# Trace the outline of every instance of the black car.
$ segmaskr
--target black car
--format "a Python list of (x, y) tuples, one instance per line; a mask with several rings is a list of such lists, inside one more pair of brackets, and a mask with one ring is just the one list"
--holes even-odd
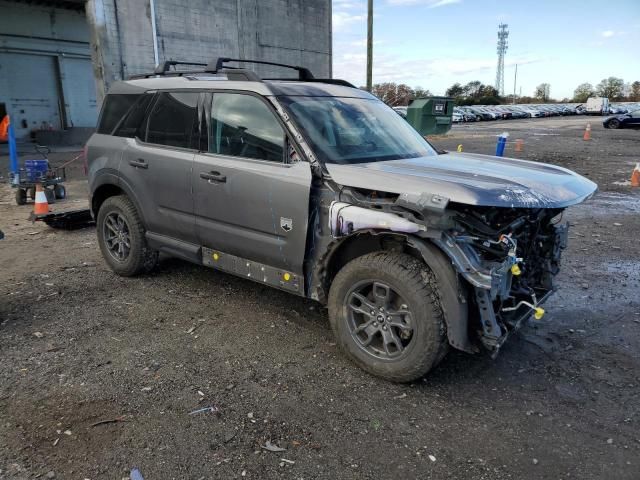
[(636, 110), (630, 113), (612, 116), (607, 118), (603, 121), (603, 126), (606, 128), (616, 129), (621, 128), (640, 128), (640, 110)]

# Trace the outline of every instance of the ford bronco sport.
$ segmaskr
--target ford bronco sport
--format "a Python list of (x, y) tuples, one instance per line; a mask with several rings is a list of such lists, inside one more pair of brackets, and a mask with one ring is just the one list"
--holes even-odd
[(131, 276), (152, 270), (161, 252), (313, 299), (328, 307), (330, 323), (340, 346), (362, 369), (389, 380), (405, 382), (421, 377), (442, 359), (450, 346), (473, 354), (485, 349), (495, 356), (509, 335), (528, 318), (543, 316), (541, 305), (553, 291), (568, 228), (560, 222), (563, 210), (594, 195), (596, 184), (564, 168), (533, 162), (475, 154), (438, 152), (404, 120), (377, 98), (339, 79), (316, 79), (306, 68), (279, 65), (296, 70), (298, 79), (262, 79), (248, 69), (226, 65), (231, 62), (268, 63), (220, 58), (194, 72), (174, 70), (180, 62), (166, 62), (153, 73), (114, 84), (105, 99), (97, 131), (87, 144), (91, 210), (96, 219), (99, 246), (109, 267), (119, 275)]

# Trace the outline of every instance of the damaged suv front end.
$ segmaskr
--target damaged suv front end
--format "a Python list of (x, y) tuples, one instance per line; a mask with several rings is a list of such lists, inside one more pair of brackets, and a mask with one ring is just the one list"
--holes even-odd
[[(435, 247), (444, 255), (455, 273), (457, 301), (465, 306), (464, 312), (441, 298), (450, 345), (468, 352), (476, 352), (483, 348), (496, 355), (510, 333), (532, 316), (538, 319), (544, 315), (542, 304), (554, 290), (553, 278), (559, 272), (561, 252), (566, 247), (568, 227), (562, 220), (562, 211), (591, 197), (598, 188), (594, 183), (566, 169), (536, 162), (463, 153), (439, 153), (405, 123), (397, 123), (398, 115), (375, 99), (357, 98), (288, 97), (280, 100), (302, 133), (306, 146), (322, 168), (323, 188), (330, 191), (319, 202), (318, 208), (334, 242), (326, 245), (329, 250), (350, 237), (372, 235), (382, 238), (396, 237), (413, 249), (420, 250), (427, 265)], [(326, 269), (321, 257), (316, 268)], [(387, 248), (381, 240), (378, 248)]]

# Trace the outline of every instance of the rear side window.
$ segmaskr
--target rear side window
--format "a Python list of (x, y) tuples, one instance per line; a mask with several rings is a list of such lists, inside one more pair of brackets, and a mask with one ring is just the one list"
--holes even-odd
[(146, 141), (150, 143), (185, 148), (191, 148), (191, 139), (197, 119), (197, 108), (198, 92), (164, 92), (159, 94), (158, 98), (151, 112), (148, 123)]
[(211, 115), (211, 128), (209, 140), (209, 152), (223, 155), (279, 162), (283, 162), (284, 142), (285, 135), (281, 126), (268, 106), (259, 99), (250, 95), (230, 93), (214, 93)]
[(122, 119), (129, 110), (132, 105), (137, 101), (141, 94), (108, 94), (105, 99), (97, 131), (97, 133), (106, 134), (111, 134), (116, 126)]
[(130, 108), (128, 113), (124, 119), (119, 125), (114, 133), (115, 136), (118, 136), (132, 138), (136, 137), (140, 138), (144, 137), (144, 120), (154, 95), (150, 93), (142, 95), (134, 105)]

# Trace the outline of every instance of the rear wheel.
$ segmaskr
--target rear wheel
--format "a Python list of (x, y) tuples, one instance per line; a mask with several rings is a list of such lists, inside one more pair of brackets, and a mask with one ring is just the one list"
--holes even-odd
[(355, 259), (342, 268), (333, 280), (329, 296), (329, 312), (332, 328), (341, 347), (358, 366), (375, 375), (395, 382), (409, 382), (421, 377), (437, 364), (446, 351), (447, 345), (443, 314), (436, 292), (437, 287), (434, 275), (424, 263), (408, 255), (390, 252), (375, 252)]
[(44, 188), (44, 191), (46, 199), (49, 204), (54, 204), (56, 200), (56, 198), (55, 194), (53, 190), (48, 188)]
[(145, 230), (135, 207), (128, 197), (121, 195), (110, 197), (101, 205), (97, 218), (97, 230), (99, 246), (106, 261), (113, 271), (122, 276), (132, 276), (152, 270), (158, 260), (158, 252), (150, 249), (147, 244), (144, 234)]
[(15, 194), (16, 204), (19, 205), (25, 205), (27, 201), (27, 192), (25, 189), (17, 188)]
[(66, 197), (66, 189), (64, 185), (60, 184), (56, 184), (53, 189), (54, 193), (56, 199), (65, 199)]
[(608, 123), (608, 128), (615, 129), (616, 129), (620, 128), (620, 124), (619, 120), (615, 119), (611, 119)]

